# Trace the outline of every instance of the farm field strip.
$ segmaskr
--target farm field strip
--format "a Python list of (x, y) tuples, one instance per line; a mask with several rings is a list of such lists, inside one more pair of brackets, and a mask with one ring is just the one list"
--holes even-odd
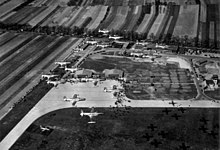
[[(35, 64), (36, 66), (36, 62), (40, 60), (39, 59), (46, 56), (49, 51), (48, 52), (49, 47), (48, 46), (44, 48), (41, 46), (39, 46), (40, 51), (39, 49), (38, 53), (33, 53), (30, 55), (34, 57), (32, 57), (24, 60), (26, 61), (21, 64), (22, 65), (16, 66), (18, 67), (14, 70), (13, 71), (10, 67), (9, 72), (8, 69), (6, 73), (3, 74), (8, 74), (8, 76), (4, 77), (2, 81), (1, 82), (2, 84), (0, 86), (1, 91), (0, 94), (1, 94), (11, 86), (12, 86), (13, 82), (14, 82), (18, 79), (16, 78), (21, 78), (23, 74), (27, 72), (27, 70), (30, 70)], [(45, 42), (40, 44), (43, 45), (49, 42), (50, 41)]]
[[(188, 35), (188, 37), (192, 37), (193, 38), (197, 36), (198, 21), (199, 17), (199, 5), (187, 5), (187, 6), (185, 9), (184, 6), (180, 6), (179, 16), (177, 20), (176, 25), (174, 29), (173, 35), (176, 36), (181, 36)], [(185, 19), (186, 18), (188, 19)]]
[(31, 37), (33, 36), (30, 34), (22, 34), (12, 39), (12, 40), (1, 46), (0, 45), (0, 50), (5, 50), (2, 52), (0, 51), (0, 63), (4, 57), (10, 53), (10, 54), (14, 52), (14, 49), (27, 40)]
[[(15, 55), (9, 60), (8, 61), (3, 63), (0, 68), (1, 68), (0, 73), (0, 81), (4, 78), (8, 76), (10, 73), (12, 71), (22, 64), (27, 62), (27, 61), (31, 56), (32, 55), (38, 53), (37, 49), (38, 50), (41, 51), (41, 48), (49, 43), (51, 39), (47, 38), (46, 38), (42, 36), (41, 38), (37, 39), (38, 40), (32, 43), (26, 47), (25, 47), (23, 51), (21, 51)], [(44, 38), (46, 39), (43, 39)]]
[(136, 32), (139, 33), (146, 33), (147, 30), (149, 30), (151, 21), (152, 21), (154, 16), (155, 16), (156, 12), (156, 9), (154, 5), (152, 5), (151, 8), (151, 13), (149, 14), (145, 14), (145, 16), (143, 20), (139, 26)]
[(3, 22), (8, 18), (17, 13), (16, 11), (12, 11), (10, 12), (6, 15), (2, 17), (0, 17), (0, 22)]
[[(98, 7), (91, 15), (92, 20), (90, 22), (86, 27), (87, 28), (92, 26), (90, 25), (94, 25), (93, 24), (102, 12), (104, 14), (102, 14), (104, 18), (104, 16), (106, 11), (102, 11), (103, 9), (102, 10), (102, 5), (97, 5)], [(106, 7), (105, 5), (104, 7)], [(106, 8), (105, 10), (107, 10)]]
[(161, 12), (159, 11), (159, 15), (158, 13), (157, 17), (152, 26), (148, 33), (148, 37), (152, 34), (157, 35), (158, 33), (159, 28), (164, 18), (165, 14), (163, 11), (164, 11), (164, 8), (167, 13), (167, 9), (166, 11), (167, 7), (162, 7), (164, 6), (160, 7), (159, 6), (159, 10), (161, 9)]
[(51, 26), (49, 27), (55, 26), (54, 20), (58, 14), (61, 10), (61, 9), (58, 10), (52, 14), (50, 15), (51, 16), (46, 19), (45, 18), (45, 22), (44, 20), (40, 25), (42, 27), (47, 26)]
[(75, 25), (75, 26), (80, 27), (85, 21), (88, 17), (92, 17), (93, 13), (96, 11), (98, 11), (96, 10), (100, 7), (98, 6), (91, 6), (86, 12), (80, 19), (80, 20), (77, 21)]
[(5, 24), (10, 24), (17, 23), (21, 20), (25, 18), (27, 16), (33, 11), (32, 7), (27, 6), (25, 7), (24, 7), (18, 11), (13, 15), (5, 20), (4, 21)]
[(81, 20), (84, 15), (88, 10), (89, 8), (90, 10), (90, 6), (86, 6), (88, 7), (83, 7), (79, 14), (75, 17), (74, 21), (71, 25), (71, 28), (74, 28), (79, 21)]
[(168, 23), (171, 16), (171, 7), (173, 7), (169, 5), (168, 4), (167, 9), (164, 16), (162, 21), (159, 26), (157, 33), (156, 32), (156, 37), (159, 38), (160, 36), (164, 35), (164, 31), (166, 28)]
[(168, 23), (167, 29), (165, 29), (165, 31), (167, 30), (167, 32), (164, 33), (166, 33), (166, 36), (168, 36), (172, 35), (176, 24), (177, 20), (179, 16), (179, 14), (180, 6), (176, 5), (173, 5), (171, 9), (172, 13), (172, 15)]
[(101, 10), (97, 17), (94, 21), (90, 26), (88, 24), (87, 28), (88, 26), (88, 30), (92, 30), (92, 31), (98, 28), (99, 25), (104, 18), (107, 11), (108, 6), (102, 6)]
[(120, 29), (120, 28), (125, 22), (126, 17), (128, 13), (129, 7), (127, 6), (119, 6), (119, 10), (118, 8), (117, 13), (114, 19), (108, 27), (107, 29), (110, 30), (116, 30)]
[(0, 62), (0, 68), (3, 64), (7, 64), (8, 61), (12, 60), (12, 58), (16, 57), (17, 54), (22, 53), (24, 53), (22, 52), (26, 50), (25, 49), (29, 47), (31, 44), (32, 46), (34, 42), (39, 41), (39, 38), (43, 38), (41, 37), (43, 36), (39, 35), (35, 37), (30, 41), (26, 44), (20, 48), (14, 53), (9, 56)]
[(135, 6), (129, 6), (128, 15), (126, 16), (125, 23), (121, 28), (122, 29), (119, 29), (123, 31), (126, 30), (129, 25), (129, 24), (131, 21), (133, 17), (134, 9), (137, 7)]
[(28, 16), (25, 17), (27, 18), (22, 19), (18, 24), (22, 25), (26, 24), (40, 13), (46, 9), (46, 7), (44, 6), (42, 7), (32, 7), (32, 11), (33, 10)]
[(70, 16), (69, 20), (64, 24), (64, 27), (68, 27), (72, 25), (76, 19), (78, 15), (82, 12), (84, 8), (83, 7), (79, 7), (81, 8), (76, 9)]
[(57, 8), (57, 5), (52, 5), (54, 6), (50, 6), (42, 12), (28, 22), (29, 25), (33, 27), (35, 26), (49, 15)]
[(138, 18), (139, 19), (142, 9), (141, 11), (142, 7), (143, 6), (136, 6), (136, 8), (134, 14), (133, 13), (132, 18), (127, 29), (127, 31), (133, 31), (134, 28), (137, 22)]
[(68, 16), (69, 12), (70, 14), (73, 8), (74, 7), (72, 7), (65, 7), (63, 11), (59, 13), (57, 13), (58, 15), (57, 16), (53, 21), (54, 23), (59, 24), (59, 23), (64, 17)]
[(7, 32), (3, 33), (0, 37), (0, 46), (5, 44), (7, 42), (14, 38), (18, 35), (17, 33)]
[[(58, 59), (62, 61), (63, 59), (67, 54), (67, 51), (69, 55), (69, 49), (68, 49), (71, 44), (76, 42), (78, 39), (72, 38), (68, 39), (64, 42), (63, 43), (61, 39), (60, 38), (58, 42), (61, 42), (61, 45), (57, 47), (56, 45), (55, 45), (49, 49), (53, 49), (54, 47), (54, 51), (49, 55), (41, 61), (28, 72), (19, 80), (3, 94), (0, 97), (4, 102), (1, 106), (0, 104), (0, 108), (3, 107), (3, 111), (1, 108), (0, 115), (0, 116), (4, 115), (11, 106), (22, 97), (26, 94), (26, 92), (37, 84), (41, 78), (41, 76), (43, 73), (44, 72), (49, 72), (49, 70), (53, 70), (56, 66), (54, 63), (54, 61)], [(8, 93), (16, 93), (12, 95)]]
[(118, 8), (120, 7), (116, 6), (112, 6), (109, 11), (108, 15), (104, 21), (100, 24), (98, 28), (103, 29), (104, 28), (105, 30), (114, 19), (117, 13), (116, 13)]
[(8, 0), (0, 0), (0, 5), (7, 1)]
[(6, 3), (1, 6), (0, 7), (0, 17), (4, 16), (5, 15), (17, 7), (23, 3), (24, 3), (24, 0), (12, 0)]

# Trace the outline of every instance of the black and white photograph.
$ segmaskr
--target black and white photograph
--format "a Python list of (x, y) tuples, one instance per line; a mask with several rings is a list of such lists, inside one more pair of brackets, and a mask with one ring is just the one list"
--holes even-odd
[(219, 127), (220, 119), (220, 0), (0, 0), (0, 150), (220, 150), (220, 131)]

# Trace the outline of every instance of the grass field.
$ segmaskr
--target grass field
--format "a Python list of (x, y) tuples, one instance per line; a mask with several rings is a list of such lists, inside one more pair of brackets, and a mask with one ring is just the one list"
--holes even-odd
[[(181, 112), (180, 109), (168, 109), (169, 113), (165, 113), (163, 108), (123, 108), (119, 109), (115, 108), (95, 108), (96, 111), (105, 113), (94, 118), (97, 124), (88, 124), (89, 118), (86, 116), (80, 118), (80, 109), (74, 108), (70, 109), (65, 109), (52, 112), (40, 118), (33, 123), (12, 147), (11, 150), (20, 149), (18, 150), (31, 149), (63, 149), (67, 150), (74, 149), (94, 149), (98, 150), (109, 149), (144, 150), (148, 149), (152, 150), (157, 149), (170, 150), (181, 149), (180, 145), (184, 144), (191, 149), (196, 150), (207, 149), (218, 150), (219, 148), (218, 142), (219, 124), (219, 109), (197, 109), (191, 108)], [(41, 132), (39, 126), (41, 125), (48, 126), (52, 128), (50, 132)], [(86, 112), (91, 110), (87, 108), (81, 108)], [(208, 119), (205, 123), (200, 120), (203, 118)], [(172, 116), (176, 114), (180, 117), (176, 119)], [(213, 132), (216, 133), (215, 137), (209, 134)], [(152, 144), (156, 141), (160, 143), (157, 145)], [(201, 130), (201, 128), (207, 128), (207, 130)], [(150, 128), (150, 126), (155, 126), (155, 128)]]
[(128, 98), (141, 100), (158, 99), (179, 99), (184, 100), (192, 98), (196, 96), (197, 94), (196, 88), (192, 79), (187, 70), (181, 69), (175, 64), (171, 64), (161, 65), (148, 62), (144, 62), (132, 61), (131, 59), (125, 58), (104, 57), (99, 59), (94, 59), (88, 58), (81, 66), (82, 68), (91, 69), (101, 72), (105, 69), (114, 69), (114, 68), (123, 70), (128, 81), (124, 86), (126, 95)]

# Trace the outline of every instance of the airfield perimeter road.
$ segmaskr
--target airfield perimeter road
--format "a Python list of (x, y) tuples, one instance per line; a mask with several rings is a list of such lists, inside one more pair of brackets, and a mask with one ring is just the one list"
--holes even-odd
[[(92, 82), (72, 84), (68, 83), (58, 85), (58, 88), (52, 88), (29, 112), (9, 133), (5, 138), (1, 141), (0, 146), (2, 150), (8, 150), (16, 141), (22, 134), (35, 120), (44, 115), (52, 111), (65, 108), (88, 107), (106, 107), (115, 106), (116, 98), (113, 97), (113, 93), (109, 92), (104, 92), (103, 90), (105, 86), (109, 89), (114, 85), (122, 86), (118, 81), (112, 80), (106, 80), (96, 86)], [(131, 102), (124, 102), (124, 105), (134, 107), (174, 107), (172, 108), (179, 107), (184, 107), (215, 108), (220, 108), (220, 103), (215, 103), (211, 101), (204, 100), (200, 101), (180, 100), (174, 102), (178, 103), (174, 105), (169, 104), (170, 101), (154, 100), (131, 100)], [(79, 97), (86, 98), (86, 101), (77, 102), (76, 107), (72, 106), (71, 102), (67, 102), (63, 101), (63, 96), (72, 97), (73, 94), (79, 94)]]
[(55, 60), (60, 61), (64, 61), (71, 54), (72, 48), (76, 47), (82, 40), (83, 39), (79, 39), (71, 38), (70, 39), (63, 43), (59, 46), (55, 47), (53, 52), (49, 55), (42, 61), (33, 68), (28, 72), (26, 74), (4, 93), (0, 96), (1, 101), (6, 101), (7, 104), (0, 107), (1, 108), (0, 113), (0, 119), (5, 116), (15, 102), (17, 102), (21, 97), (25, 96), (28, 91), (38, 83), (43, 73), (47, 73), (51, 70), (55, 69), (56, 65), (54, 63)]

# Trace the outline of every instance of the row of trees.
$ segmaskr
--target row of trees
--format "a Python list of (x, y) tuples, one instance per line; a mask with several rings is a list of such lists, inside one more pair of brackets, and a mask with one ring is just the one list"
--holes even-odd
[[(163, 43), (169, 45), (179, 45), (189, 47), (198, 47), (205, 48), (216, 49), (220, 47), (220, 41), (207, 41), (209, 40), (202, 41), (197, 38), (198, 37), (192, 38), (188, 37), (187, 35), (183, 36), (172, 36), (172, 34), (162, 35), (159, 37), (157, 37), (152, 33), (148, 38), (147, 33), (141, 34), (139, 34), (133, 31), (112, 30), (111, 29), (110, 35), (117, 35), (122, 36), (125, 40), (134, 41), (141, 40), (145, 40), (150, 41), (154, 43)], [(73, 36), (86, 36), (101, 37), (105, 36), (103, 34), (98, 32), (98, 29), (92, 31), (82, 27), (80, 29), (79, 27), (69, 28), (61, 26), (54, 26), (50, 27), (48, 26), (40, 27), (42, 26), (37, 26), (33, 28), (31, 26), (27, 25), (12, 24), (8, 24), (0, 23), (0, 28), (8, 30), (15, 30), (19, 32), (24, 32), (22, 31), (41, 33), (49, 35)]]

